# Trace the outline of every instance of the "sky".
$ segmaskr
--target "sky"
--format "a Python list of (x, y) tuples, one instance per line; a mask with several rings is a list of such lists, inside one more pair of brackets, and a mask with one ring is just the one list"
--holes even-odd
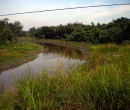
[[(0, 19), (9, 18), (9, 22), (20, 21), (24, 28), (23, 29), (27, 31), (28, 30), (33, 27), (37, 27), (36, 28), (43, 26), (55, 26), (60, 24), (64, 24), (77, 22), (85, 24), (91, 24), (91, 22), (98, 23), (107, 23), (113, 20), (121, 17), (125, 17), (130, 18), (130, 5), (126, 6), (116, 6), (108, 7), (88, 8), (82, 9), (68, 10), (60, 11), (48, 12), (38, 13), (19, 15), (2, 17), (0, 16)], [(16, 13), (25, 12), (35, 11), (44, 10), (56, 9), (63, 8), (77, 7), (84, 6), (96, 5), (122, 3), (130, 3), (130, 0), (0, 0), (0, 15), (4, 14)]]

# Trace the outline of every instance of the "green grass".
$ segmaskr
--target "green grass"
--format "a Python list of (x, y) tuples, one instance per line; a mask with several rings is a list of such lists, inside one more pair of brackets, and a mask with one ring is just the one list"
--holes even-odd
[(68, 69), (67, 73), (63, 75), (61, 71), (53, 75), (48, 75), (45, 71), (41, 75), (37, 75), (35, 79), (32, 73), (21, 76), (21, 78), (16, 81), (17, 85), (17, 89), (12, 92), (0, 97), (0, 109), (6, 109), (33, 110), (87, 110), (129, 110), (130, 108), (130, 52), (130, 45), (123, 46), (119, 45), (111, 44), (105, 44), (103, 45), (99, 45), (91, 46), (89, 50), (91, 50), (91, 55), (86, 55), (86, 63), (82, 64), (79, 68), (72, 68)]
[(6, 69), (7, 68), (12, 67), (16, 65), (18, 65), (34, 58), (35, 58), (36, 54), (37, 53), (43, 50), (43, 47), (37, 44), (33, 43), (25, 42), (21, 42), (23, 43), (19, 43), (7, 46), (1, 46), (0, 53), (0, 70)]
[(33, 43), (21, 43), (23, 44), (18, 45), (20, 44), (14, 46), (12, 49), (12, 50), (23, 51), (34, 51), (41, 50), (42, 49), (40, 45)]

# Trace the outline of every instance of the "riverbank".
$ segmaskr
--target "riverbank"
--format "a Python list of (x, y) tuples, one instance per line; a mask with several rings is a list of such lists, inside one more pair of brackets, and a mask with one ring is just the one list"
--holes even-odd
[[(76, 48), (79, 48), (86, 53), (84, 53), (87, 62), (83, 64), (77, 68), (70, 68), (65, 75), (62, 71), (56, 71), (56, 75), (49, 75), (44, 71), (42, 75), (38, 75), (36, 79), (30, 72), (29, 75), (23, 75), (17, 82), (17, 89), (0, 97), (0, 109), (6, 109), (37, 110), (55, 110), (59, 109), (66, 110), (126, 110), (130, 109), (130, 52), (130, 45), (124, 45), (126, 46), (121, 45), (109, 44), (91, 45), (83, 43), (71, 42), (58, 41), (52, 40), (47, 40), (43, 42), (54, 43), (58, 45), (63, 45), (67, 44), (68, 47), (72, 46)], [(40, 41), (41, 43), (44, 41)]]
[(40, 44), (44, 43), (48, 43), (61, 46), (65, 46), (71, 48), (77, 49), (81, 51), (86, 53), (87, 51), (91, 52), (89, 51), (92, 44), (87, 43), (83, 42), (76, 42), (72, 41), (68, 42), (70, 41), (60, 40), (52, 40), (47, 39), (38, 41), (36, 41), (40, 43)]
[(41, 44), (47, 43), (56, 45), (69, 47), (77, 49), (83, 52), (88, 52), (84, 49), (89, 49), (87, 48), (89, 47), (85, 48), (86, 44), (84, 43), (68, 42), (66, 42), (62, 40), (41, 40), (30, 37), (19, 37), (18, 39), (18, 43), (10, 45), (2, 46), (0, 46), (0, 72), (8, 69), (13, 68), (29, 61), (35, 58), (37, 54), (38, 53), (42, 51), (43, 51), (43, 46), (37, 45), (39, 44), (43, 45)]
[(38, 44), (42, 44), (47, 43), (55, 45), (64, 46), (71, 48), (77, 49), (82, 51), (85, 52), (89, 51), (91, 48), (90, 48), (92, 44), (83, 42), (79, 42), (69, 41), (61, 40), (47, 39), (39, 39), (41, 40), (37, 39), (36, 39), (32, 37), (22, 37), (17, 39), (19, 40), (17, 41), (22, 42), (26, 42), (26, 41), (30, 42), (34, 42)]
[(43, 51), (43, 46), (38, 45), (38, 44), (26, 42), (20, 42), (22, 43), (18, 43), (6, 46), (0, 46), (0, 71), (11, 68), (17, 66), (18, 66), (26, 62), (35, 58), (37, 54), (38, 53), (42, 51)]

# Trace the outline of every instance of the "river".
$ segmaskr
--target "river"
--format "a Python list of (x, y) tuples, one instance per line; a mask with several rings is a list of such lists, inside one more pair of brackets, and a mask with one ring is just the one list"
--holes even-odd
[(36, 58), (33, 60), (23, 64), (17, 67), (4, 71), (3, 70), (0, 74), (0, 92), (2, 92), (7, 89), (10, 89), (15, 87), (15, 79), (17, 79), (23, 74), (27, 74), (31, 72), (31, 73), (35, 75), (40, 73), (46, 70), (48, 73), (49, 74), (53, 74), (56, 72), (53, 70), (63, 69), (61, 70), (65, 71), (71, 67), (75, 66), (76, 65), (82, 64), (84, 62), (83, 57), (83, 55), (81, 51), (72, 48), (61, 46), (50, 44), (43, 44), (44, 47), (47, 48), (47, 51), (44, 51), (38, 54)]

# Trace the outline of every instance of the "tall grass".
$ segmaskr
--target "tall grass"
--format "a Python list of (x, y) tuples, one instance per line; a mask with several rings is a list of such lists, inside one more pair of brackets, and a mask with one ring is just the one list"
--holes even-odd
[[(65, 110), (129, 110), (130, 108), (130, 55), (129, 57), (130, 50), (129, 46), (117, 46), (116, 49), (112, 49), (116, 47), (114, 46), (110, 46), (110, 43), (108, 47), (108, 45), (97, 46), (96, 49), (92, 47), (92, 53), (83, 65), (80, 66), (80, 68), (72, 68), (68, 70), (66, 74), (62, 74), (57, 72), (57, 74), (51, 75), (49, 75), (45, 72), (44, 72), (36, 77), (35, 78), (32, 74), (22, 76), (18, 81), (17, 79), (17, 90), (14, 96), (10, 99), (13, 103), (6, 104), (9, 106), (4, 106), (2, 100), (0, 103), (0, 107), (3, 109), (8, 109), (8, 107), (10, 107), (14, 109), (27, 110), (56, 110), (54, 109)], [(6, 101), (5, 99), (5, 103), (7, 103)], [(106, 49), (109, 48), (109, 50)], [(103, 52), (106, 51), (108, 52)], [(13, 95), (9, 96), (10, 97)]]

